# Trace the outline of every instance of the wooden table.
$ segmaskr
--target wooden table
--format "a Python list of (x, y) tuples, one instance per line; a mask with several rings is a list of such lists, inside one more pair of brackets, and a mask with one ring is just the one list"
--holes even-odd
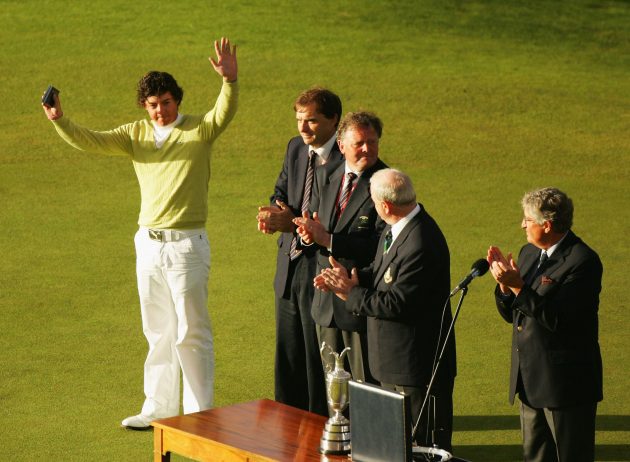
[(170, 461), (170, 451), (198, 461), (228, 462), (313, 461), (321, 461), (339, 462), (349, 460), (347, 456), (322, 456), (318, 450), (326, 418), (312, 413), (266, 399), (162, 419), (151, 422), (154, 429), (154, 461)]

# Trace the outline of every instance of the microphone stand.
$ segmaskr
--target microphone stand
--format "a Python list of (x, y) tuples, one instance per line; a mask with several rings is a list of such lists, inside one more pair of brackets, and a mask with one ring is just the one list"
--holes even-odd
[[(461, 308), (463, 300), (467, 293), (468, 287), (466, 286), (461, 289), (461, 295), (456, 308), (455, 313), (448, 329), (438, 358), (432, 373), (430, 381), (427, 387), (427, 391), (424, 399), (416, 422), (412, 430), (411, 438), (414, 439), (426, 405), (429, 400), (431, 390), (439, 367), (453, 329)], [(451, 459), (452, 455), (448, 452), (444, 450), (440, 450), (436, 451), (435, 448), (431, 448), (413, 447), (413, 453), (424, 453), (432, 455), (440, 455), (441, 457), (440, 461), (444, 462)], [(449, 295), (448, 300), (454, 295), (453, 293)]]

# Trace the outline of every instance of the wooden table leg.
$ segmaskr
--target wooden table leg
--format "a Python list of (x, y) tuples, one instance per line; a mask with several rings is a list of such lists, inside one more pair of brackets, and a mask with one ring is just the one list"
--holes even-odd
[(170, 456), (170, 452), (163, 452), (163, 430), (159, 428), (154, 428), (154, 462), (170, 462), (171, 458)]

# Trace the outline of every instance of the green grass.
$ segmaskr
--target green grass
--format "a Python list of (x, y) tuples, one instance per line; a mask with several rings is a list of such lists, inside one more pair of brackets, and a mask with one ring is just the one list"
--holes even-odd
[[(3, 85), (0, 119), (0, 249), (3, 261), (0, 282), (0, 445), (5, 460), (152, 460), (152, 433), (125, 432), (117, 426), (122, 418), (139, 410), (142, 399), (142, 368), (145, 352), (135, 285), (133, 239), (140, 195), (129, 159), (81, 154), (61, 141), (39, 107), (39, 96), (50, 82), (60, 88), (65, 113), (79, 123), (102, 130), (145, 116), (134, 103), (136, 80), (150, 68), (172, 72), (185, 90), (183, 112), (203, 113), (215, 99), (221, 84), (206, 59), (214, 39), (227, 34), (239, 47), (241, 102), (236, 119), (214, 147), (208, 226), (212, 250), (209, 303), (217, 352), (216, 405), (273, 396), (274, 309), (272, 286), (276, 239), (256, 233), (255, 207), (266, 202), (278, 174), (287, 140), (296, 133), (292, 103), (300, 90), (315, 84), (329, 86), (342, 97), (345, 110), (371, 109), (386, 123), (380, 157), (411, 175), (421, 200), (439, 222), (451, 247), (453, 280), (459, 280), (492, 243), (515, 253), (524, 241), (520, 223), (519, 199), (526, 190), (552, 184), (568, 192), (576, 204), (575, 231), (600, 253), (605, 269), (600, 311), (600, 338), (604, 359), (605, 400), (599, 405), (597, 461), (630, 460), (630, 420), (627, 316), (630, 298), (625, 290), (630, 253), (628, 239), (630, 120), (630, 4), (626, 1), (436, 1), (310, 2), (242, 0), (231, 2), (70, 2), (0, 1)], [(520, 461), (518, 409), (507, 404), (510, 328), (495, 314), (490, 277), (474, 281), (457, 323), (459, 371), (455, 392), (455, 454), (474, 461)]]

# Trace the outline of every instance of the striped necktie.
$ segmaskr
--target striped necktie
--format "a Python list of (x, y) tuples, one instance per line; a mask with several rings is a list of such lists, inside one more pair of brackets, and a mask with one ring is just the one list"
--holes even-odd
[[(309, 153), (309, 157), (303, 194), (301, 206), (301, 212), (308, 212), (311, 197), (314, 172), (314, 166), (317, 155), (312, 149)], [(291, 243), (290, 254), (290, 259), (293, 260), (299, 256), (303, 252), (297, 248), (297, 238), (295, 235)]]
[(346, 207), (352, 192), (353, 184), (354, 180), (357, 176), (354, 172), (347, 173), (343, 191), (341, 196), (338, 202), (337, 213), (337, 218), (339, 218), (343, 212)]

